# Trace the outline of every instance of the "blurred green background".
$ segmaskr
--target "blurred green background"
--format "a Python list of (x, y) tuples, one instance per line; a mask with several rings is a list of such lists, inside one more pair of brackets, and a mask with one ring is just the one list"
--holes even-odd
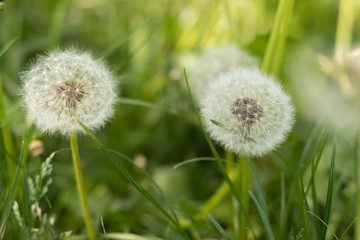
[[(137, 0), (71, 0), (35, 1), (15, 0), (7, 2), (6, 7), (0, 14), (0, 50), (15, 41), (0, 59), (0, 72), (2, 79), (9, 125), (13, 134), (17, 152), (20, 152), (21, 141), (28, 139), (41, 139), (45, 148), (45, 156), (56, 150), (70, 146), (68, 140), (60, 136), (48, 136), (33, 128), (24, 115), (19, 94), (20, 85), (19, 72), (26, 70), (29, 64), (36, 56), (56, 47), (76, 46), (93, 52), (95, 56), (104, 58), (120, 81), (120, 97), (142, 100), (155, 104), (162, 110), (122, 103), (117, 104), (115, 117), (103, 128), (95, 134), (110, 148), (127, 155), (142, 166), (160, 186), (180, 215), (191, 217), (222, 182), (222, 177), (215, 162), (196, 162), (173, 170), (174, 165), (188, 159), (199, 157), (210, 157), (211, 153), (200, 129), (185, 86), (184, 67), (191, 78), (191, 61), (204, 50), (230, 43), (245, 49), (261, 59), (264, 54), (274, 19), (278, 0), (155, 0), (151, 1)], [(344, 94), (335, 79), (322, 71), (318, 60), (321, 55), (332, 63), (339, 2), (334, 0), (312, 1), (296, 1), (290, 20), (289, 32), (279, 75), (280, 80), (293, 97), (297, 112), (296, 124), (291, 135), (278, 151), (296, 168), (306, 143), (312, 133), (318, 135), (323, 126), (327, 126), (332, 136), (333, 128), (338, 128), (338, 150), (336, 162), (335, 196), (330, 226), (335, 233), (342, 233), (355, 216), (354, 152), (358, 118), (358, 89), (354, 89), (352, 96)], [(130, 232), (142, 235), (153, 235), (170, 239), (177, 239), (178, 235), (174, 233), (158, 211), (145, 200), (121, 175), (106, 158), (89, 137), (84, 135), (79, 138), (80, 152), (90, 205), (97, 228), (101, 232), (100, 216), (107, 232)], [(47, 195), (52, 207), (45, 201), (41, 202), (43, 211), (57, 216), (54, 226), (56, 234), (71, 230), (76, 234), (85, 233), (74, 179), (70, 152), (58, 153), (54, 159), (53, 182)], [(285, 176), (285, 184), (292, 182), (288, 167), (274, 154), (254, 160), (266, 195), (267, 204), (274, 233), (278, 233), (281, 173)], [(319, 203), (323, 205), (325, 201), (332, 143), (329, 139), (330, 145), (326, 146), (316, 179)], [(288, 234), (294, 237), (300, 230), (298, 207), (300, 203), (294, 197), (287, 220)], [(124, 162), (141, 183), (161, 200), (160, 195), (146, 175), (129, 164)], [(259, 240), (264, 238), (261, 219), (254, 204), (251, 202), (251, 223)], [(204, 237), (218, 238), (218, 233), (208, 220), (193, 223)], [(0, 210), (5, 200), (7, 183), (4, 158), (1, 156)], [(29, 156), (24, 164), (31, 174), (36, 174), (44, 157), (33, 157)], [(6, 233), (9, 239), (17, 239), (20, 228), (11, 214)], [(360, 36), (359, 21), (359, 1), (357, 1), (353, 37), (354, 47)], [(351, 121), (344, 126), (336, 124), (343, 119), (332, 119), (322, 112), (325, 108)], [(226, 226), (226, 205), (220, 205), (214, 212), (214, 216)], [(356, 115), (348, 117), (342, 111), (344, 105)], [(311, 159), (315, 143), (309, 143), (310, 153), (305, 159)], [(351, 239), (352, 229), (345, 239)], [(335, 99), (339, 106), (335, 106), (331, 99)], [(306, 182), (309, 174), (303, 174)], [(21, 199), (17, 199), (22, 210)]]

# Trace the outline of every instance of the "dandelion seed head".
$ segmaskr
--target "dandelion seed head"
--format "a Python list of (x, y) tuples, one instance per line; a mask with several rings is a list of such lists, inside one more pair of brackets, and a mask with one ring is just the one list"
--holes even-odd
[(114, 105), (117, 99), (117, 84), (115, 78), (103, 62), (99, 60), (94, 60), (91, 54), (72, 48), (62, 51), (58, 49), (52, 51), (45, 55), (39, 56), (27, 71), (21, 73), (20, 76), (23, 82), (23, 87), (21, 93), (24, 99), (24, 103), (28, 118), (34, 121), (37, 126), (45, 132), (52, 133), (58, 132), (64, 135), (68, 135), (72, 132), (83, 132), (82, 127), (78, 124), (77, 120), (79, 120), (92, 130), (94, 130), (104, 125), (107, 120), (113, 115), (114, 109)]
[[(206, 96), (202, 99), (201, 106), (201, 113), (207, 130), (212, 138), (228, 150), (241, 155), (260, 156), (265, 154), (272, 150), (285, 140), (285, 138), (291, 129), (294, 122), (294, 109), (291, 103), (291, 99), (284, 91), (280, 84), (275, 81), (273, 77), (262, 73), (258, 69), (236, 68), (228, 71), (218, 76), (217, 79), (210, 83), (207, 89)], [(219, 122), (221, 126), (214, 124), (211, 120)]]
[(259, 64), (259, 60), (245, 51), (240, 49), (234, 45), (226, 45), (206, 51), (201, 55), (199, 57), (194, 64), (194, 66), (190, 72), (190, 82), (192, 90), (196, 99), (199, 103), (205, 94), (207, 85), (212, 81), (217, 78), (218, 75), (231, 69), (236, 68), (240, 66), (247, 67), (256, 66)]

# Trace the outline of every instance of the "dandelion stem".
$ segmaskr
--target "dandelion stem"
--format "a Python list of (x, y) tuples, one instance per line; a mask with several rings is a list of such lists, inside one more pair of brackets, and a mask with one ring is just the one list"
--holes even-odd
[[(229, 217), (228, 219), (229, 225), (232, 229), (230, 230), (232, 231), (234, 236), (236, 235), (235, 220), (236, 222), (237, 217), (235, 213), (236, 203), (237, 205), (236, 199), (232, 196), (231, 195), (228, 199), (229, 213)], [(233, 164), (230, 163), (234, 162), (234, 154), (230, 151), (225, 151), (225, 158), (230, 162), (226, 165), (226, 169), (229, 175), (230, 175), (231, 172), (233, 168)], [(236, 176), (238, 179), (240, 171), (240, 169), (239, 172)]]
[(14, 153), (14, 148), (12, 140), (11, 133), (9, 127), (7, 123), (7, 119), (4, 102), (4, 98), (2, 86), (1, 75), (0, 77), (0, 127), (2, 131), (3, 138), (5, 151), (5, 158), (7, 159), (8, 171), (9, 183), (11, 183), (15, 174), (15, 162), (13, 161)]
[(248, 218), (249, 210), (249, 193), (250, 173), (250, 169), (248, 164), (245, 158), (243, 157), (239, 157), (239, 164), (241, 165), (240, 178), (240, 196), (241, 204), (243, 208), (243, 210), (239, 209), (238, 216), (239, 214), (239, 239), (242, 240), (247, 239)]
[[(360, 145), (359, 138), (359, 132), (356, 137), (355, 146), (354, 158), (355, 162), (355, 173), (356, 193), (356, 217), (359, 218), (360, 214), (360, 174), (359, 149)], [(358, 221), (356, 221), (355, 226), (355, 238), (353, 239), (360, 240), (360, 222)]]
[(81, 168), (78, 146), (76, 133), (71, 133), (70, 138), (72, 154), (75, 176), (79, 195), (82, 209), (84, 215), (84, 219), (90, 240), (95, 240), (97, 239), (95, 233), (91, 217), (89, 210), (86, 194), (84, 180)]
[[(207, 201), (203, 206), (202, 208), (202, 212), (200, 218), (207, 218), (207, 212), (209, 212), (217, 206), (230, 192), (229, 185), (225, 182), (223, 182), (217, 190)], [(237, 167), (229, 172), (229, 177), (232, 182), (236, 182), (239, 180), (240, 174), (241, 169)]]
[(267, 46), (264, 58), (262, 65), (262, 72), (268, 72), (270, 71), (276, 75), (281, 62), (282, 54), (285, 42), (287, 31), (288, 22), (292, 8), (295, 0), (280, 0), (277, 10), (275, 18), (268, 45)]

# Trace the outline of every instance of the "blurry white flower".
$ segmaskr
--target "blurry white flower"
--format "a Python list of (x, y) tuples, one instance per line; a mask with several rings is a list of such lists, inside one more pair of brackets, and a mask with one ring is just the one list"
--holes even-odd
[(102, 126), (105, 122), (113, 113), (113, 106), (117, 99), (116, 90), (116, 83), (114, 77), (102, 61), (96, 60), (88, 53), (71, 48), (64, 51), (56, 50), (50, 52), (45, 56), (39, 56), (32, 65), (29, 70), (21, 73), (21, 78), (23, 82), (22, 96), (23, 96), (28, 118), (34, 121), (41, 130), (51, 133), (59, 132), (65, 135), (75, 132), (83, 132), (82, 127), (77, 123), (76, 119), (80, 120), (88, 127), (93, 130)]
[(192, 70), (190, 74), (190, 82), (193, 93), (199, 103), (204, 96), (206, 91), (207, 85), (212, 81), (217, 78), (219, 74), (240, 66), (247, 67), (256, 66), (259, 64), (259, 60), (255, 57), (233, 45), (226, 45), (221, 47), (215, 48), (204, 52), (195, 62), (193, 66)]
[(263, 155), (272, 150), (283, 141), (291, 129), (294, 122), (294, 109), (291, 103), (291, 99), (283, 90), (280, 84), (276, 82), (271, 76), (262, 74), (258, 69), (237, 68), (229, 71), (218, 76), (218, 78), (210, 84), (206, 92), (206, 97), (202, 100), (201, 111), (206, 128), (212, 138), (223, 146), (228, 150), (241, 155), (258, 156)]
[(345, 70), (348, 75), (350, 81), (357, 95), (358, 93), (359, 95), (360, 85), (360, 47), (353, 49), (347, 57), (346, 59)]
[[(357, 75), (356, 70), (352, 64), (356, 65), (357, 51), (355, 50), (346, 57), (344, 66), (340, 66), (336, 65), (335, 61), (313, 51), (314, 50), (304, 46), (295, 50), (289, 55), (285, 71), (291, 80), (288, 86), (292, 93), (296, 103), (299, 114), (314, 122), (319, 123), (327, 127), (339, 129), (342, 136), (350, 137), (351, 141), (356, 137), (358, 132), (354, 129), (358, 128), (360, 120), (360, 114), (359, 110), (360, 104), (360, 87), (359, 83), (360, 79), (355, 77)], [(350, 91), (345, 91), (340, 81), (347, 80), (351, 85)], [(338, 77), (342, 74), (342, 78)]]

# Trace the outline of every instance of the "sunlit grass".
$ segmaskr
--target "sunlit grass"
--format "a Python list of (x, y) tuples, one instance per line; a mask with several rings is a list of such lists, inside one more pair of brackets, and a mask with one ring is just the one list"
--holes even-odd
[[(0, 74), (3, 91), (0, 95), (0, 239), (88, 239), (77, 193), (68, 140), (60, 136), (44, 134), (27, 121), (22, 109), (23, 101), (19, 96), (20, 82), (18, 73), (26, 69), (36, 55), (57, 46), (73, 45), (86, 49), (91, 49), (96, 57), (103, 58), (118, 77), (121, 89), (115, 115), (109, 124), (99, 131), (91, 132), (84, 124), (80, 123), (87, 133), (78, 139), (86, 190), (95, 230), (99, 239), (137, 239), (141, 240), (178, 239), (235, 239), (236, 228), (241, 226), (234, 217), (239, 217), (244, 210), (241, 204), (245, 197), (249, 199), (247, 239), (356, 239), (360, 228), (358, 217), (359, 207), (358, 140), (358, 114), (359, 98), (357, 84), (349, 76), (346, 67), (347, 53), (357, 45), (360, 29), (356, 28), (359, 18), (351, 13), (360, 9), (353, 0), (321, 1), (264, 0), (248, 1), (175, 0), (143, 1), (135, 0), (79, 1), (57, 0), (50, 3), (44, 0), (33, 2), (18, 0), (8, 2), (0, 14)], [(295, 127), (286, 142), (272, 153), (262, 157), (244, 158), (242, 163), (227, 161), (225, 151), (210, 139), (202, 126), (197, 103), (193, 100), (187, 80), (191, 78), (194, 60), (202, 51), (230, 43), (237, 45), (262, 60), (262, 71), (276, 75), (293, 98), (297, 110)], [(35, 180), (42, 168), (42, 164), (50, 157), (53, 171), (49, 177), (51, 181), (45, 195), (38, 200), (41, 213), (37, 215), (32, 204), (28, 178)], [(250, 169), (249, 195), (239, 191), (239, 172), (245, 161)], [(40, 155), (33, 155), (29, 145), (33, 139), (41, 140), (45, 149)], [(320, 53), (327, 60), (326, 71), (318, 58)], [(18, 204), (21, 220), (12, 209), (15, 200)]]

